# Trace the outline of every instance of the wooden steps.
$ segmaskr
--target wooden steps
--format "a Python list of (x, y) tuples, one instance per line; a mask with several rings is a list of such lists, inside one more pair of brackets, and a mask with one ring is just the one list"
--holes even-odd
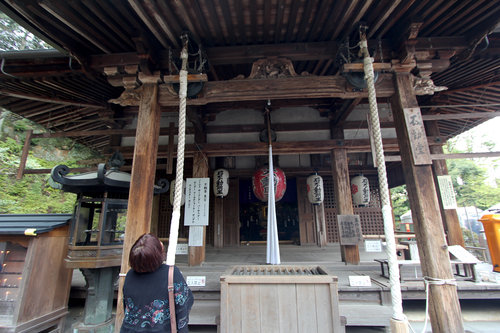
[[(390, 319), (392, 314), (392, 310), (390, 305), (381, 305), (373, 303), (363, 304), (356, 302), (342, 302), (341, 300), (339, 307), (340, 315), (345, 317), (347, 326), (389, 326)], [(219, 320), (220, 310), (220, 300), (196, 300), (191, 311), (189, 323), (190, 326), (203, 325), (217, 325)]]

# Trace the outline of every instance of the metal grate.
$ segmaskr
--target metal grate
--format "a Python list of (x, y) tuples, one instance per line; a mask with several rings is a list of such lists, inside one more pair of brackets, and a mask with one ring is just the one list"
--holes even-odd
[(260, 265), (255, 266), (237, 266), (232, 269), (231, 275), (249, 276), (254, 275), (254, 276), (285, 275), (303, 276), (318, 275), (328, 275), (325, 271), (318, 266), (278, 266)]

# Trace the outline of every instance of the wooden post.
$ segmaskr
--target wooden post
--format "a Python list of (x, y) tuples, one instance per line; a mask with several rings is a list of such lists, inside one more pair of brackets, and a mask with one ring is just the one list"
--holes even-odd
[[(403, 168), (413, 217), (422, 270), (424, 275), (446, 283), (429, 285), (429, 299), (430, 319), (432, 326), (432, 331), (436, 333), (455, 332), (459, 333), (464, 332), (460, 306), (456, 286), (445, 281), (453, 279), (449, 255), (447, 248), (432, 171), (431, 162), (426, 162), (426, 156), (417, 156), (422, 152), (426, 153), (424, 147), (419, 145), (415, 136), (419, 131), (409, 132), (409, 126), (418, 126), (420, 113), (417, 100), (414, 93), (409, 73), (396, 73), (394, 78), (396, 93), (391, 100), (395, 126), (399, 143)], [(409, 119), (405, 116), (409, 111), (413, 112), (413, 117)], [(416, 164), (417, 160), (421, 164)], [(420, 127), (423, 127), (423, 121)]]
[[(204, 178), (208, 177), (208, 161), (206, 155), (199, 151), (197, 151), (193, 157), (193, 178)], [(205, 260), (206, 232), (206, 228), (207, 227), (203, 226), (203, 246), (197, 246), (193, 247), (189, 246), (189, 266), (198, 266), (202, 264)]]
[(26, 135), (24, 144), (20, 161), (20, 163), (16, 179), (19, 180), (23, 177), (26, 163), (29, 152), (30, 145), (32, 133), (33, 132), (32, 130), (28, 130), (27, 132), (26, 130)]
[[(349, 172), (348, 168), (347, 149), (343, 148), (337, 148), (332, 150), (331, 155), (331, 164), (334, 186), (335, 198), (337, 209), (337, 215), (350, 215), (354, 214), (350, 186)], [(360, 264), (359, 246), (357, 245), (341, 245), (341, 254), (343, 263)], [(343, 142), (344, 136), (342, 127), (332, 127), (332, 134), (333, 138)]]
[(317, 244), (319, 247), (323, 247), (327, 245), (326, 225), (325, 218), (324, 203), (319, 204), (321, 205), (313, 205), (314, 215), (315, 220), (316, 224)]
[(175, 125), (172, 121), (169, 125), (169, 139), (168, 143), (167, 160), (167, 169), (166, 173), (168, 174), (172, 174), (173, 172), (174, 148), (175, 149), (174, 145)]
[(122, 290), (125, 277), (121, 274), (126, 274), (129, 269), (129, 253), (132, 246), (139, 236), (150, 231), (153, 200), (153, 191), (156, 169), (157, 150), (159, 137), (160, 119), (161, 112), (158, 102), (158, 88), (157, 84), (145, 84), (142, 88), (139, 108), (132, 168), (125, 236), (123, 247), (122, 261), (119, 282), (115, 327), (115, 332), (119, 332), (123, 319), (123, 295)]
[(216, 198), (214, 195), (214, 248), (223, 248), (224, 244), (224, 198)]
[[(437, 190), (444, 227), (447, 237), (448, 245), (460, 245), (465, 247), (465, 244), (461, 227), (456, 209), (444, 209), (442, 203), (441, 196), (438, 185), (438, 176), (448, 175), (446, 160), (433, 160), (433, 168), (435, 185), (438, 190)], [(429, 136), (440, 136), (440, 134), (437, 121), (426, 122), (426, 128)], [(434, 154), (443, 154), (443, 150), (442, 146), (430, 146), (430, 152)]]

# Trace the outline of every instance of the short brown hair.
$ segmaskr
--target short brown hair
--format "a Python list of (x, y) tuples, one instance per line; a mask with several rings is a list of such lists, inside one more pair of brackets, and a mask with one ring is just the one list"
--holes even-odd
[(132, 269), (137, 272), (140, 273), (152, 272), (159, 268), (165, 259), (165, 255), (161, 241), (154, 235), (150, 233), (146, 233), (139, 237), (131, 248), (129, 255), (129, 263)]

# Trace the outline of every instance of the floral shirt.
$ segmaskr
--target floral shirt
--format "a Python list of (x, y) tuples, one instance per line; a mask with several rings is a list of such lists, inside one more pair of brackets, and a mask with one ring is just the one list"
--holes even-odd
[[(120, 332), (170, 332), (170, 314), (168, 296), (168, 266), (163, 264), (156, 271), (149, 273), (138, 273), (132, 270), (128, 272), (124, 283), (123, 290), (124, 318)], [(189, 312), (193, 304), (193, 296), (191, 290), (187, 285), (179, 269), (174, 266), (174, 291), (177, 327), (179, 333), (188, 332)]]

